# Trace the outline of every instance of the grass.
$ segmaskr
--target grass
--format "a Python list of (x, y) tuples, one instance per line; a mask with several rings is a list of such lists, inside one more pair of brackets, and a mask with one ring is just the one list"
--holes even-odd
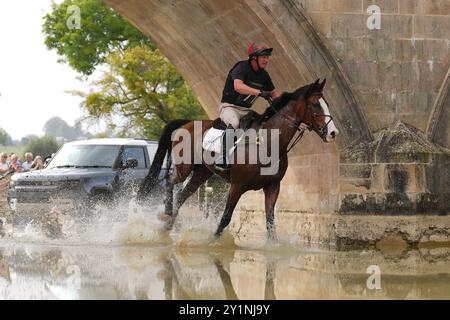
[(25, 146), (19, 145), (21, 146), (1, 146), (0, 144), (0, 153), (3, 152), (8, 154), (9, 155), (12, 153), (16, 153), (19, 157), (19, 159), (23, 160), (24, 156), (25, 151), (26, 153)]

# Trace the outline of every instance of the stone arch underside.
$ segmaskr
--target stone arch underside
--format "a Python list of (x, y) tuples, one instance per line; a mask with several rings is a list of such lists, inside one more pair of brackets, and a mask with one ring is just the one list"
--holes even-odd
[[(261, 39), (274, 47), (274, 53), (269, 66), (269, 71), (277, 87), (283, 91), (289, 91), (311, 82), (318, 78), (327, 78), (326, 96), (330, 104), (336, 124), (341, 133), (337, 143), (340, 151), (358, 139), (370, 141), (372, 137), (369, 127), (344, 74), (330, 52), (326, 47), (302, 8), (294, 1), (246, 0), (215, 1), (207, 0), (130, 0), (125, 2), (117, 0), (104, 0), (112, 7), (149, 37), (177, 68), (195, 91), (203, 107), (211, 118), (218, 117), (218, 108), (226, 75), (235, 62), (245, 59), (246, 48), (251, 41)], [(261, 110), (265, 106), (257, 104), (256, 109)]]

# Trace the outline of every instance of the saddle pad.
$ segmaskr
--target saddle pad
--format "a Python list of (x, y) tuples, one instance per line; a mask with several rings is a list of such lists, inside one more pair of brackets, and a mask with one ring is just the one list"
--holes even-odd
[(224, 130), (219, 130), (214, 128), (210, 128), (212, 129), (207, 130), (203, 139), (203, 143), (202, 145), (205, 150), (214, 152), (218, 154), (222, 154), (222, 139), (221, 139), (224, 132)]

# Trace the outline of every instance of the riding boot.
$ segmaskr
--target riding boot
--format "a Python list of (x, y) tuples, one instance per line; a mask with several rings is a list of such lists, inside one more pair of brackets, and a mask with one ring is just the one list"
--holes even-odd
[(229, 124), (226, 129), (223, 135), (222, 146), (222, 162), (219, 162), (215, 164), (215, 168), (220, 171), (225, 171), (230, 169), (230, 155), (229, 153), (231, 149), (234, 145), (234, 128)]

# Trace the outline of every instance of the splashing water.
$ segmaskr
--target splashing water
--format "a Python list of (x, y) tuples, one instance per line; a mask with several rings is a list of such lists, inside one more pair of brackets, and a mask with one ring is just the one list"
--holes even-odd
[(61, 210), (55, 207), (47, 212), (35, 214), (25, 222), (16, 222), (5, 227), (8, 239), (15, 242), (27, 242), (72, 245), (81, 245), (85, 244), (96, 245), (156, 244), (165, 243), (171, 240), (162, 222), (158, 220), (154, 213), (157, 206), (145, 207), (139, 206), (134, 199), (126, 201), (122, 200), (112, 208), (105, 205), (97, 205), (87, 214), (82, 214)]
[(143, 206), (137, 203), (134, 198), (123, 199), (112, 206), (98, 204), (88, 213), (79, 215), (67, 210), (62, 210), (56, 207), (32, 220), (19, 228), (13, 227), (9, 237), (13, 242), (31, 242), (35, 244), (70, 245), (118, 246), (127, 245), (165, 245), (170, 244), (179, 249), (193, 248), (218, 249), (238, 248), (277, 251), (286, 246), (292, 246), (295, 242), (287, 244), (267, 240), (266, 233), (246, 227), (244, 232), (239, 232), (235, 236), (232, 224), (222, 234), (217, 240), (214, 235), (220, 218), (210, 214), (206, 220), (198, 208), (190, 207), (182, 208), (171, 231), (166, 230), (166, 221), (162, 221), (158, 215), (162, 210), (161, 204), (154, 204)]

